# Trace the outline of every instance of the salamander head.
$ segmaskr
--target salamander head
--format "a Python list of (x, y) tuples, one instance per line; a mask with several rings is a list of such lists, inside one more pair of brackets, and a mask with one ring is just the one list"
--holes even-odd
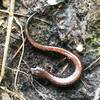
[(31, 70), (32, 74), (38, 76), (42, 76), (45, 71), (43, 68), (37, 67), (35, 68), (31, 68)]

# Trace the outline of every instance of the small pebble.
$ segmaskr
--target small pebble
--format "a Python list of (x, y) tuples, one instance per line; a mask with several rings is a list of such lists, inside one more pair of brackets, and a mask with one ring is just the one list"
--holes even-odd
[(76, 47), (76, 50), (80, 52), (84, 51), (83, 50), (83, 44), (79, 43)]
[(61, 2), (64, 2), (64, 0), (47, 0), (48, 4), (51, 5), (55, 5)]

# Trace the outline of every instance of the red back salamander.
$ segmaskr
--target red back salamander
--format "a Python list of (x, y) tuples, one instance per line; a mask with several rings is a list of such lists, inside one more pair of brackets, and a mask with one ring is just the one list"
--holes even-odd
[(74, 83), (78, 80), (79, 80), (80, 77), (82, 73), (82, 65), (78, 57), (72, 53), (62, 48), (50, 46), (43, 45), (38, 43), (34, 40), (32, 38), (29, 34), (28, 30), (28, 26), (31, 19), (34, 15), (34, 14), (30, 16), (27, 21), (25, 27), (25, 33), (29, 42), (33, 45), (33, 47), (37, 48), (43, 51), (50, 51), (58, 53), (67, 57), (71, 60), (72, 60), (73, 64), (74, 62), (75, 70), (72, 74), (73, 75), (67, 76), (69, 77), (63, 78), (57, 77), (53, 75), (45, 70), (41, 68), (36, 67), (38, 68), (31, 68), (31, 70), (32, 74), (39, 77), (48, 79), (49, 81), (57, 85), (62, 86), (70, 85)]

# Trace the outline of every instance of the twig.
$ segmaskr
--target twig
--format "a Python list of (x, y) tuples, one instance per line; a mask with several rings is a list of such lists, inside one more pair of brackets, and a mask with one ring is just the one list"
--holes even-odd
[(11, 31), (13, 20), (13, 16), (15, 3), (15, 0), (11, 0), (9, 14), (8, 22), (7, 29), (7, 33), (6, 38), (4, 51), (2, 64), (1, 71), (0, 80), (0, 84), (4, 76), (6, 63), (7, 59), (8, 51), (10, 39)]
[(85, 71), (90, 68), (97, 62), (100, 60), (100, 57), (99, 57), (94, 61), (86, 68), (83, 70)]
[(17, 67), (17, 70), (15, 76), (14, 86), (17, 91), (17, 84), (16, 86), (17, 81), (18, 73), (19, 72), (22, 59), (24, 52), (24, 45), (25, 41), (23, 33), (22, 26), (18, 20), (18, 19), (14, 17), (15, 20), (18, 25), (19, 25), (21, 32), (23, 42), (22, 45), (23, 45), (22, 52), (20, 58), (19, 63)]
[(68, 67), (68, 63), (64, 66), (63, 67), (60, 73), (61, 74), (65, 73), (64, 72)]
[[(15, 72), (17, 71), (17, 69), (13, 69), (9, 67), (5, 67), (8, 69)], [(26, 72), (18, 70), (20, 71), (18, 72), (25, 74), (27, 77), (28, 75)]]
[(82, 78), (81, 81), (84, 86), (87, 91), (88, 89), (87, 84)]
[[(23, 43), (22, 43), (16, 52), (13, 56), (12, 59), (14, 59), (18, 54), (22, 48), (23, 47)], [(24, 39), (24, 44), (26, 41), (26, 39)]]
[[(45, 20), (42, 18), (34, 17), (34, 19), (41, 21), (47, 24), (52, 25), (52, 22)], [(16, 13), (14, 13), (15, 16), (26, 17), (27, 17), (27, 18), (31, 16), (29, 15), (22, 14)], [(1, 12), (8, 14), (9, 12), (6, 10), (4, 10), (0, 9), (0, 13)]]
[(20, 93), (12, 91), (3, 86), (0, 86), (0, 88), (8, 93), (10, 93), (12, 95), (17, 97), (18, 98), (20, 99), (18, 100), (25, 100), (25, 99)]
[(2, 100), (11, 100), (11, 99), (8, 93), (6, 92), (2, 92), (1, 94)]
[[(29, 17), (29, 15), (20, 14), (18, 13), (14, 13), (15, 16), (25, 17)], [(7, 10), (0, 9), (0, 12), (4, 13), (9, 14), (9, 11)]]

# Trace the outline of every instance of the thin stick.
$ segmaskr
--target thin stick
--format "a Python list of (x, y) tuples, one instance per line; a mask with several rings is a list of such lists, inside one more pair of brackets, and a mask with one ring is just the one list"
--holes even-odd
[(0, 84), (4, 76), (6, 63), (7, 59), (8, 51), (10, 39), (11, 31), (13, 21), (13, 17), (14, 13), (13, 15), (14, 12), (15, 0), (11, 0), (9, 14), (8, 22), (7, 29), (7, 33), (6, 38), (4, 51), (2, 64), (1, 71), (0, 80)]
[(17, 68), (17, 70), (15, 76), (14, 86), (17, 91), (17, 84), (16, 86), (18, 74), (19, 72), (22, 59), (24, 52), (24, 45), (25, 41), (23, 33), (22, 26), (19, 21), (15, 16), (14, 18), (15, 20), (18, 25), (19, 25), (21, 32), (23, 42), (22, 45), (23, 49), (22, 47), (22, 52), (20, 58)]
[[(47, 24), (52, 25), (52, 22), (50, 21), (44, 20), (46, 19), (35, 17), (34, 15), (34, 19), (41, 21)], [(14, 16), (25, 17), (29, 18), (31, 16), (29, 15), (22, 14), (16, 13), (14, 13)], [(8, 14), (9, 12), (6, 10), (0, 9), (0, 12)]]
[[(16, 13), (13, 14), (16, 16), (24, 17), (28, 17), (30, 16), (22, 14)], [(0, 9), (0, 12), (4, 13), (9, 14), (9, 11), (7, 10)]]
[[(8, 69), (14, 72), (18, 71), (16, 70), (18, 69), (13, 69), (9, 67), (6, 67), (6, 69)], [(27, 76), (29, 75), (25, 72), (23, 71), (22, 71), (19, 70), (19, 72)]]
[(86, 68), (83, 70), (85, 71), (90, 68), (97, 62), (100, 60), (100, 57), (99, 57), (94, 61)]
[(0, 90), (1, 89), (12, 95), (17, 97), (18, 98), (20, 99), (18, 100), (27, 100), (23, 97), (24, 96), (19, 93), (20, 92), (12, 91), (3, 86), (0, 86)]
[[(18, 54), (22, 48), (23, 47), (23, 43), (22, 43), (16, 52), (13, 56), (12, 59), (14, 59)], [(24, 39), (24, 42), (26, 42), (26, 39)]]

